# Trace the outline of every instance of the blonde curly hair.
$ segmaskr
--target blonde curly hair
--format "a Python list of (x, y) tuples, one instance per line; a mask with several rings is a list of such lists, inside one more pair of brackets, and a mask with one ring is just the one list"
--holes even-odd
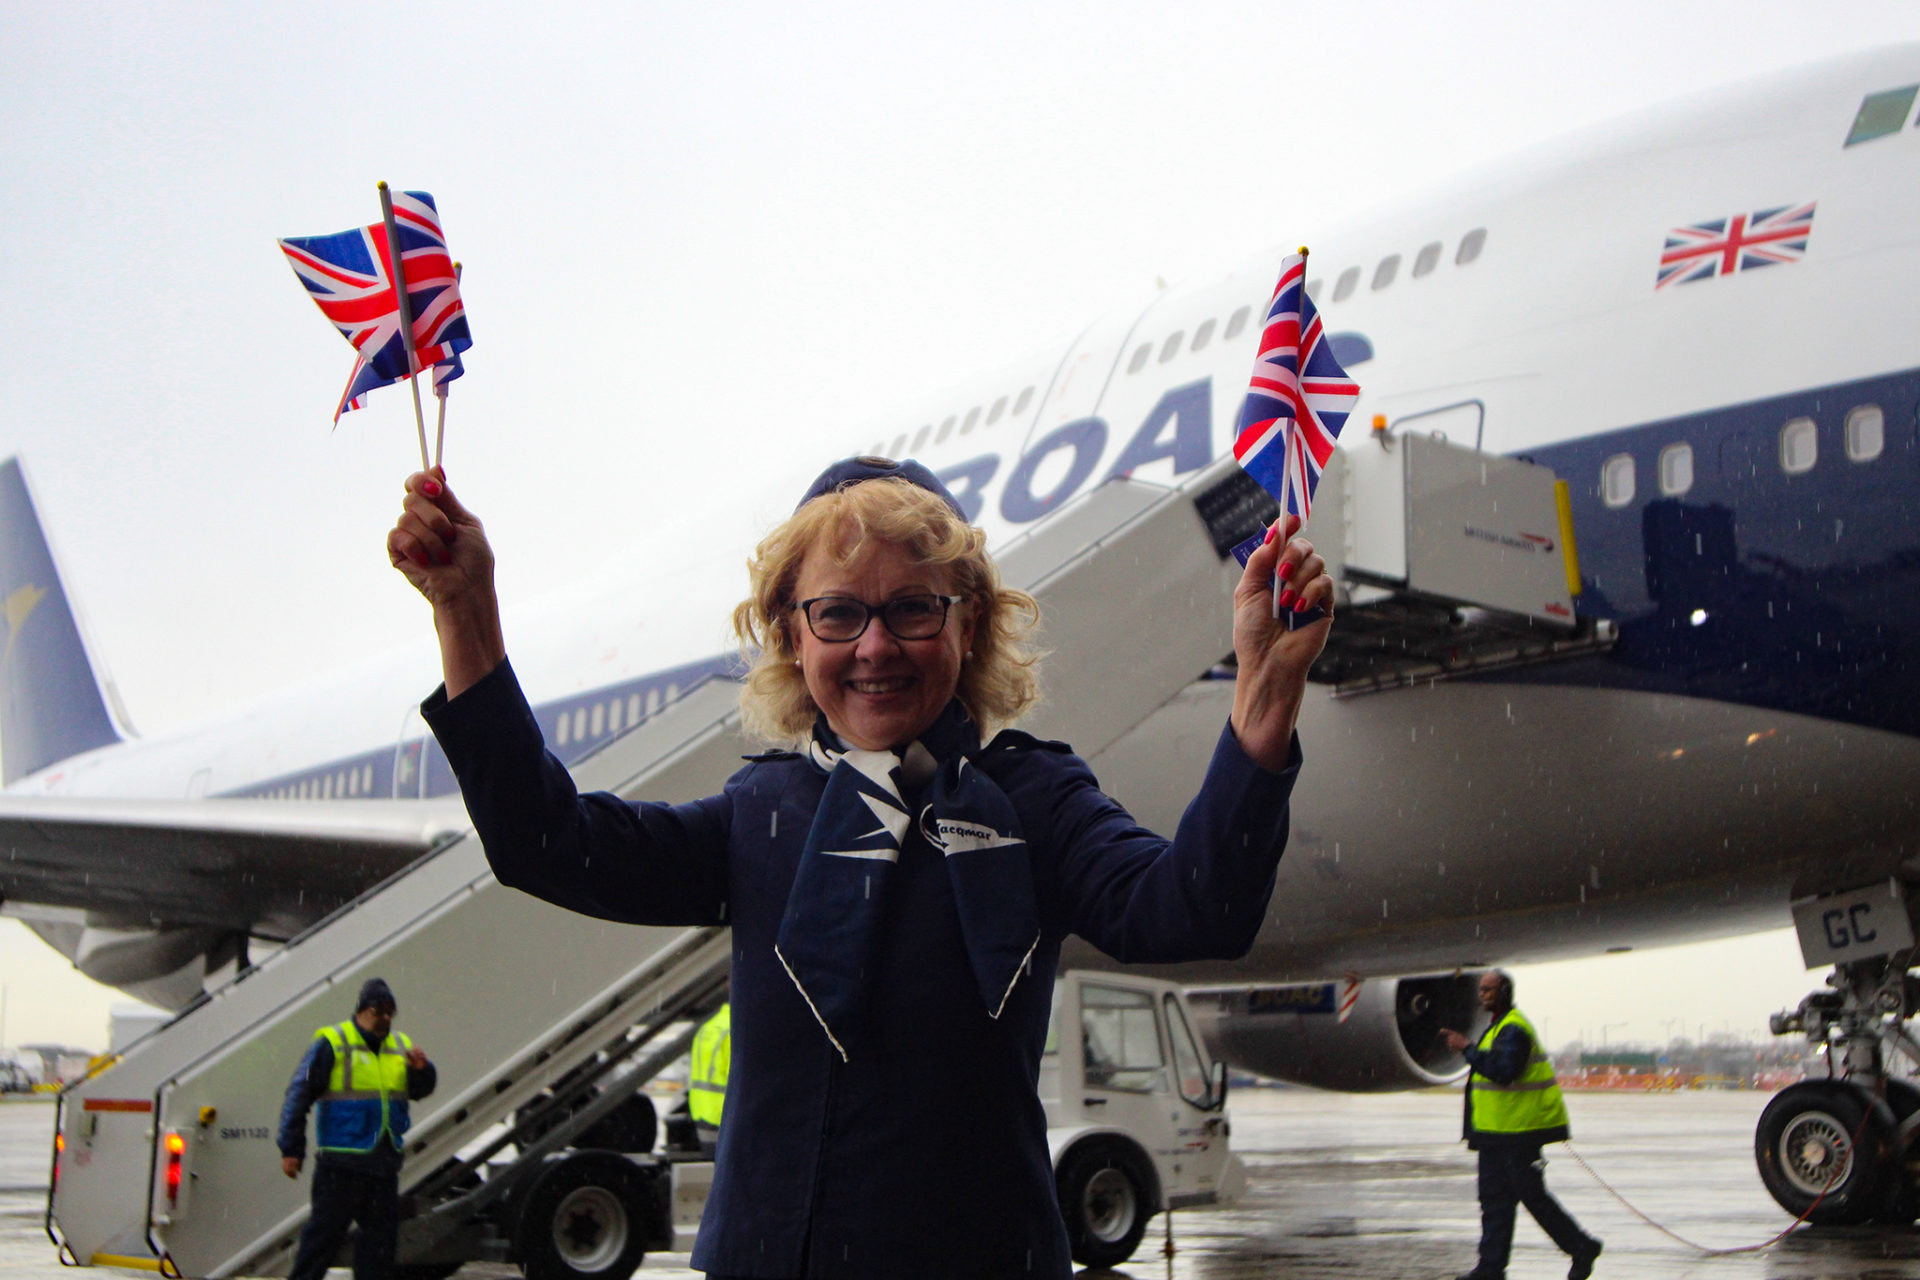
[(767, 743), (797, 745), (808, 737), (818, 712), (795, 658), (793, 591), (807, 553), (820, 547), (842, 567), (853, 562), (870, 541), (898, 544), (924, 565), (946, 566), (964, 608), (977, 620), (971, 659), (962, 665), (956, 695), (986, 737), (1015, 721), (1039, 699), (1038, 663), (1043, 654), (1028, 643), (1039, 618), (1038, 603), (1026, 592), (1002, 586), (997, 568), (985, 551), (986, 534), (959, 517), (942, 498), (903, 479), (882, 477), (851, 484), (810, 500), (759, 543), (748, 563), (751, 593), (733, 612), (733, 627), (751, 664), (742, 684), (741, 706), (747, 730)]

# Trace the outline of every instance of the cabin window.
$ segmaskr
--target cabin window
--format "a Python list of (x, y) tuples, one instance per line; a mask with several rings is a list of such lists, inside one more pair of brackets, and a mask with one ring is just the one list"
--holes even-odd
[(1845, 435), (1847, 455), (1853, 462), (1866, 462), (1879, 457), (1884, 450), (1884, 419), (1881, 407), (1868, 404), (1855, 407), (1849, 411), (1845, 421)]
[(974, 406), (967, 414), (961, 428), (961, 434), (970, 433), (978, 423), (982, 413), (982, 407)]
[(1384, 289), (1394, 282), (1401, 260), (1400, 255), (1394, 254), (1383, 258), (1377, 266), (1371, 284), (1371, 290), (1378, 291)]
[(1467, 233), (1462, 239), (1456, 253), (1456, 265), (1465, 265), (1474, 261), (1479, 257), (1483, 249), (1487, 235), (1486, 229), (1478, 228)]
[(1603, 464), (1601, 476), (1601, 494), (1606, 505), (1611, 508), (1622, 508), (1632, 501), (1635, 493), (1635, 466), (1633, 457), (1629, 454), (1619, 454), (1607, 459)]
[(1811, 470), (1817, 462), (1817, 428), (1813, 418), (1801, 417), (1790, 420), (1781, 430), (1779, 441), (1779, 458), (1782, 469), (1789, 474), (1800, 474)]
[(1343, 271), (1337, 277), (1332, 300), (1337, 303), (1343, 301), (1351, 295), (1356, 287), (1360, 276), (1360, 267), (1351, 267)]
[(1146, 1092), (1155, 1092), (1165, 1087), (1164, 1061), (1151, 994), (1085, 983), (1081, 987), (1085, 1083), (1092, 1088)]
[(1210, 318), (1199, 325), (1194, 334), (1189, 350), (1193, 352), (1199, 352), (1209, 344), (1216, 325), (1215, 320)]
[(1025, 411), (1029, 403), (1034, 390), (1033, 386), (1027, 386), (1020, 392), (1012, 411), (1016, 417)]
[(1683, 495), (1692, 488), (1694, 477), (1693, 453), (1690, 444), (1678, 442), (1663, 449), (1660, 454), (1658, 467), (1660, 491), (1663, 495), (1672, 496)]
[(589, 729), (589, 736), (599, 738), (604, 734), (606, 727), (605, 709), (604, 704), (596, 704), (592, 707)]
[(570, 739), (570, 717), (564, 710), (557, 716), (555, 735), (555, 745), (565, 746)]
[(994, 402), (987, 415), (985, 425), (990, 427), (996, 424), (1004, 414), (1009, 400), (1006, 396), (1001, 396)]
[(650, 717), (658, 712), (660, 701), (660, 690), (656, 687), (648, 690), (646, 697), (646, 714)]
[(1417, 279), (1435, 270), (1443, 249), (1442, 243), (1435, 241), (1423, 246), (1419, 251), (1412, 269), (1412, 276)]
[(1165, 339), (1159, 357), (1159, 362), (1165, 363), (1177, 356), (1185, 336), (1184, 331), (1177, 330)]
[(587, 724), (587, 709), (582, 707), (574, 710), (572, 718), (572, 736), (577, 741), (584, 741), (587, 736), (586, 732)]
[(884, 456), (896, 459), (903, 457), (905, 452), (907, 437), (904, 433), (894, 439), (892, 447)]
[(1212, 1101), (1212, 1082), (1202, 1062), (1198, 1047), (1177, 999), (1169, 993), (1163, 1001), (1180, 1094), (1195, 1107), (1208, 1107)]
[(1317, 302), (1321, 295), (1322, 280), (1317, 278), (1307, 282), (1306, 289), (1306, 294)]
[(627, 721), (629, 725), (637, 724), (641, 718), (642, 706), (642, 694), (635, 692), (629, 696), (627, 706)]
[(1250, 307), (1242, 306), (1232, 313), (1223, 334), (1223, 341), (1233, 341), (1244, 329), (1249, 316)]
[(1920, 84), (1869, 94), (1863, 98), (1843, 146), (1847, 147), (1899, 132), (1904, 128), (1909, 114), (1920, 91)]
[(607, 728), (610, 733), (617, 733), (621, 726), (621, 719), (625, 704), (617, 696), (607, 703)]
[(1149, 360), (1151, 353), (1151, 343), (1142, 343), (1134, 352), (1129, 362), (1127, 370), (1128, 374), (1137, 374), (1145, 367)]
[(912, 443), (910, 447), (911, 451), (917, 453), (925, 444), (932, 430), (931, 423), (923, 426), (914, 434)]
[(953, 416), (949, 416), (942, 423), (934, 438), (936, 443), (944, 442), (951, 434), (957, 419)]

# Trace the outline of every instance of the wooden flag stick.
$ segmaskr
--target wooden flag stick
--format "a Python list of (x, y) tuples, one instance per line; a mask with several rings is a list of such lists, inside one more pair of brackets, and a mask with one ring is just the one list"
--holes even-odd
[(408, 360), (409, 380), (412, 390), (423, 471), (430, 468), (424, 425), (424, 416), (418, 389), (417, 376), (420, 370), (415, 349), (410, 299), (405, 278), (402, 253), (388, 184), (383, 180), (377, 183), (387, 235), (390, 272), (394, 284), (402, 334)]

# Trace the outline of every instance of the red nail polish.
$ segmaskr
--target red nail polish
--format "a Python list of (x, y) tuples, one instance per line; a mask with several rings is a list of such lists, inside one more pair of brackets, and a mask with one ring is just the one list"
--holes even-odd
[(423, 483), (422, 489), (425, 494), (430, 497), (439, 497), (442, 491), (442, 486), (436, 481), (429, 479)]
[(1289, 608), (1297, 597), (1293, 589), (1289, 587), (1282, 591), (1277, 601), (1277, 607), (1284, 609)]
[(1303, 613), (1308, 611), (1311, 607), (1302, 595), (1292, 606), (1294, 613)]
[(1283, 583), (1288, 581), (1292, 572), (1297, 566), (1290, 565), (1283, 561), (1278, 565), (1277, 575), (1278, 579)]
[(1276, 536), (1277, 530), (1277, 526), (1269, 526), (1266, 531), (1263, 541), (1263, 546), (1272, 542)]

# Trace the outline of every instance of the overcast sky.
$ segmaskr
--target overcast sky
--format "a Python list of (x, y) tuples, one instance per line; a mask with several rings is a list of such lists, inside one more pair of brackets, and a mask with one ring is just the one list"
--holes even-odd
[[(868, 442), (891, 404), (1067, 339), (1102, 312), (1220, 269), (1535, 142), (1685, 92), (1852, 49), (1920, 36), (1920, 9), (1899, 3), (1317, 4), (502, 5), (0, 5), (0, 454), (23, 454), (72, 593), (141, 730), (164, 733), (426, 632), (425, 610), (386, 565), (382, 544), (402, 476), (417, 463), (409, 406), (397, 389), (328, 430), (351, 355), (300, 291), (272, 240), (344, 229), (375, 217), (374, 180), (433, 192), (458, 259), (476, 343), (449, 412), (448, 470), (502, 547), (502, 591), (517, 599), (593, 576), (619, 551), (733, 566), (800, 477)], [(1725, 967), (1722, 979), (1648, 984), (1627, 961), (1551, 969), (1522, 997), (1554, 1032), (1626, 1020), (1612, 1035), (1654, 1035), (1667, 1020), (1757, 1028), (1767, 1008), (1805, 993), (1790, 943), (1776, 936), (1686, 960)], [(0, 924), (0, 978), (10, 990), (6, 1038), (99, 1042), (107, 1002), (12, 922)]]

